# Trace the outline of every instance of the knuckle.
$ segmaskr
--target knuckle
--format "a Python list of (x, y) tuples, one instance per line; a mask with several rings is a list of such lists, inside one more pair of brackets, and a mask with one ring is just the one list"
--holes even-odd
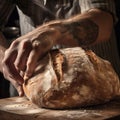
[(2, 61), (2, 65), (9, 65), (10, 63), (10, 59), (9, 52), (10, 51), (6, 50), (5, 55)]
[(13, 48), (17, 46), (18, 46), (19, 42), (20, 41), (16, 40), (11, 43), (11, 47), (13, 47)]
[(20, 47), (24, 50), (25, 49), (27, 48), (28, 49), (32, 48), (31, 42), (27, 39), (24, 39), (21, 43)]
[(5, 58), (2, 60), (2, 65), (4, 66), (9, 65), (10, 62), (9, 59)]
[(40, 46), (40, 41), (34, 40), (36, 41), (33, 41), (32, 46), (34, 50), (35, 48), (35, 50), (39, 48)]

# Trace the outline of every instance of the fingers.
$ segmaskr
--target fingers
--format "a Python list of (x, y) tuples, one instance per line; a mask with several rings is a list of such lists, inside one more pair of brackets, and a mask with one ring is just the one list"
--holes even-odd
[[(54, 34), (56, 38), (57, 34), (55, 31), (56, 30), (50, 29), (50, 31), (46, 31), (46, 28), (45, 30), (41, 30), (40, 36), (36, 37), (34, 37), (30, 40), (31, 39), (27, 39), (21, 42), (19, 46), (18, 53), (17, 57), (15, 61), (15, 65), (18, 70), (23, 71), (24, 79), (26, 79), (30, 77), (33, 73), (39, 58), (48, 51), (52, 47), (54, 43), (53, 36), (50, 35)], [(24, 74), (25, 72), (25, 76)]]
[(27, 65), (24, 77), (25, 80), (29, 78), (33, 73), (38, 62), (38, 58), (39, 60), (50, 48), (51, 50), (52, 44), (53, 46), (53, 41), (52, 41), (47, 37), (49, 36), (41, 36), (41, 41), (39, 40), (34, 40), (32, 43), (32, 49), (27, 60), (27, 64), (26, 62)]
[(32, 46), (30, 42), (29, 41), (25, 41), (20, 44), (20, 48), (18, 52), (19, 52), (15, 61), (15, 65), (18, 70), (19, 68), (19, 70), (24, 72), (26, 68), (26, 63), (30, 52), (32, 48)]
[(3, 71), (4, 77), (12, 83), (13, 83), (14, 86), (17, 90), (20, 96), (21, 95), (23, 94), (23, 90), (22, 90), (21, 86), (23, 83), (23, 79), (20, 75), (16, 68), (15, 67), (14, 62), (16, 58), (17, 54), (17, 53), (16, 49), (15, 51), (8, 52), (10, 51), (8, 49), (5, 53), (5, 57), (3, 61)]
[(16, 79), (17, 83), (18, 81), (20, 85), (21, 84), (23, 83), (23, 79), (22, 78), (19, 74), (19, 73), (16, 68), (14, 64), (15, 58), (16, 60), (17, 52), (18, 51), (12, 51), (14, 52), (7, 53), (7, 50), (5, 53), (5, 57), (3, 61), (3, 72), (5, 77), (9, 78)]
[[(5, 56), (3, 62), (3, 73), (6, 79), (7, 79), (12, 82), (12, 83), (15, 87), (20, 95), (24, 94), (23, 93), (22, 85), (24, 81), (23, 77), (24, 78), (27, 79), (32, 75), (34, 71), (39, 58), (42, 56), (51, 49), (53, 45), (57, 35), (56, 34), (54, 30), (48, 30), (47, 28), (45, 29), (41, 29), (39, 32), (35, 33), (33, 32), (32, 34), (30, 33), (27, 35), (23, 37), (21, 37), (14, 41), (11, 45), (9, 49), (5, 52)], [(54, 37), (55, 35), (55, 39)]]
[(39, 54), (37, 52), (39, 51), (34, 50), (32, 51), (31, 52), (28, 59), (27, 64), (27, 66), (24, 77), (25, 80), (29, 78), (29, 76), (30, 78), (33, 73), (35, 69), (37, 62), (39, 58)]

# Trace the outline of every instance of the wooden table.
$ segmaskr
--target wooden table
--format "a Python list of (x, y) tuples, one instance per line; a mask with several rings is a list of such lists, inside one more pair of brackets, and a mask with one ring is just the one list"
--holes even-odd
[(0, 120), (104, 120), (102, 119), (109, 120), (120, 120), (120, 97), (116, 98), (116, 99), (111, 101), (111, 102), (101, 105), (84, 108), (69, 110), (54, 110), (39, 108), (35, 105), (33, 104), (24, 97), (12, 97), (14, 98), (1, 99), (0, 102)]

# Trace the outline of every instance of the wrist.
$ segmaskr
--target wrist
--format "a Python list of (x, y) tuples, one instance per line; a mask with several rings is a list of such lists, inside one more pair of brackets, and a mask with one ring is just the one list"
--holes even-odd
[(58, 45), (73, 46), (78, 46), (78, 45), (77, 41), (73, 39), (73, 36), (68, 29), (67, 24), (66, 26), (66, 21), (65, 23), (62, 19), (61, 21), (57, 21), (53, 22), (50, 24), (49, 23), (49, 27), (55, 30), (56, 32), (56, 38), (58, 39), (54, 39), (54, 45)]

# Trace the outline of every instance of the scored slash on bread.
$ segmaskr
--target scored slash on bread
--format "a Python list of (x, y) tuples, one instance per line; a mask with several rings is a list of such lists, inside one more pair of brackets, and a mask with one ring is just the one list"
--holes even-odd
[(40, 60), (36, 69), (33, 75), (30, 79), (26, 80), (24, 85), (23, 86), (24, 91), (29, 100), (30, 100), (34, 103), (40, 107), (56, 109), (63, 109), (81, 107), (100, 104), (107, 102), (114, 98), (118, 95), (120, 94), (120, 87), (119, 78), (109, 61), (103, 59), (97, 56), (94, 52), (90, 51), (86, 51), (83, 49), (79, 47), (76, 47), (72, 48), (66, 48), (57, 50), (53, 50), (48, 53), (44, 58)]

